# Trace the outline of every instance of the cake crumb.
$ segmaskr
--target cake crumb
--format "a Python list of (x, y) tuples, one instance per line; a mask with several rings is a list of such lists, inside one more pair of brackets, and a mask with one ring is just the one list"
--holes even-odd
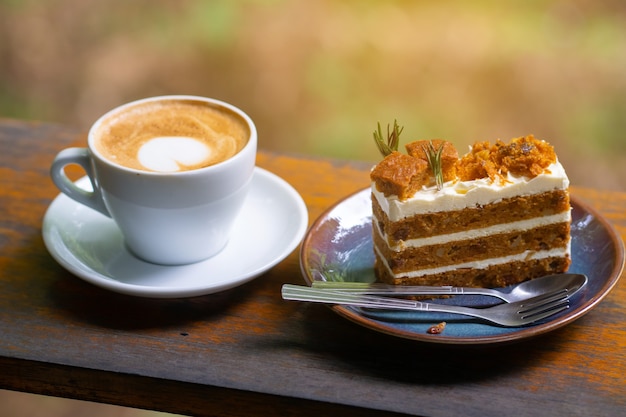
[(439, 323), (428, 328), (427, 333), (432, 334), (440, 334), (444, 331), (446, 324), (446, 322), (443, 322)]

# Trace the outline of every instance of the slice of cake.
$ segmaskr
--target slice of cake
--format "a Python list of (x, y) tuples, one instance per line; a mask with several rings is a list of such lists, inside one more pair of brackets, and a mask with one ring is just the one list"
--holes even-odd
[(442, 285), (488, 287), (501, 287), (542, 276), (566, 271), (570, 264), (570, 223), (569, 180), (551, 145), (532, 136), (513, 139), (508, 145), (499, 140), (494, 144), (479, 142), (473, 145), (468, 153), (459, 157), (452, 143), (440, 140), (412, 142), (406, 145), (407, 154), (388, 148), (387, 156), (371, 170), (373, 219), (373, 235), (376, 275), (380, 281), (398, 285)]

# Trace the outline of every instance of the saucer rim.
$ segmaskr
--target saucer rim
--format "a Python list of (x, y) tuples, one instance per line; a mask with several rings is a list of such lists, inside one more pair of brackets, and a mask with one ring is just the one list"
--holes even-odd
[[(243, 273), (237, 273), (231, 278), (208, 284), (184, 287), (170, 286), (156, 286), (132, 284), (119, 281), (112, 276), (106, 276), (93, 269), (91, 265), (81, 262), (75, 258), (64, 255), (62, 251), (74, 254), (71, 248), (64, 244), (63, 240), (53, 239), (51, 234), (55, 227), (54, 220), (59, 214), (54, 209), (61, 204), (68, 204), (72, 207), (78, 207), (82, 208), (81, 204), (72, 200), (63, 193), (59, 193), (48, 206), (42, 222), (42, 234), (45, 247), (57, 263), (77, 277), (89, 283), (113, 292), (132, 296), (148, 298), (187, 298), (217, 293), (242, 285), (256, 278), (275, 266), (290, 255), (300, 244), (308, 228), (308, 210), (302, 197), (295, 188), (281, 177), (263, 168), (255, 167), (253, 174), (252, 187), (256, 186), (254, 181), (265, 181), (272, 193), (279, 193), (283, 194), (282, 198), (294, 205), (294, 222), (298, 226), (293, 228), (289, 237), (277, 238), (277, 243), (284, 241), (283, 249), (277, 249), (272, 256), (251, 266), (250, 270)], [(196, 263), (171, 267), (148, 263), (151, 267), (162, 268), (177, 268), (183, 272), (185, 268), (192, 267), (196, 268), (206, 260)], [(76, 184), (86, 184), (89, 179), (85, 176), (75, 181)], [(123, 245), (119, 252), (127, 252), (134, 258)], [(206, 261), (219, 257), (221, 252)], [(70, 218), (73, 214), (64, 213)], [(252, 203), (247, 199), (245, 204)], [(266, 215), (272, 215), (269, 210)], [(137, 262), (143, 262), (137, 258)]]

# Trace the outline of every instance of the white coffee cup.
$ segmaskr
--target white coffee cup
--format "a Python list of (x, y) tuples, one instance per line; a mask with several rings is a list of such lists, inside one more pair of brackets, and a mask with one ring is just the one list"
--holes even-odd
[[(149, 262), (166, 265), (177, 265), (198, 262), (219, 253), (226, 245), (233, 225), (242, 207), (251, 181), (255, 165), (257, 142), (257, 133), (255, 125), (248, 115), (234, 106), (218, 100), (193, 96), (160, 96), (132, 102), (113, 109), (96, 121), (89, 131), (87, 148), (68, 148), (58, 153), (51, 167), (51, 177), (56, 186), (69, 197), (113, 219), (123, 234), (126, 245), (133, 254)], [(249, 135), (243, 148), (225, 160), (209, 166), (174, 172), (158, 172), (124, 166), (103, 154), (97, 143), (101, 138), (103, 129), (116, 118), (142, 106), (178, 103), (211, 107), (232, 116), (239, 121)], [(65, 174), (65, 167), (71, 164), (81, 165), (89, 178), (93, 191), (86, 191), (74, 184)]]

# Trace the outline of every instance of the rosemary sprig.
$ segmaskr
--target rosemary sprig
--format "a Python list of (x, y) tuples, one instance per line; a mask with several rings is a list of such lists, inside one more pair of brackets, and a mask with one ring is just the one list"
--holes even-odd
[(436, 150), (431, 140), (428, 144), (423, 146), (423, 149), (426, 155), (429, 166), (435, 178), (436, 184), (438, 191), (442, 190), (444, 181), (443, 180), (443, 173), (441, 157), (443, 150), (443, 143)]
[(374, 139), (377, 146), (379, 150), (383, 156), (387, 156), (393, 152), (398, 150), (399, 141), (399, 137), (404, 127), (399, 127), (396, 120), (394, 120), (394, 124), (392, 132), (389, 129), (389, 124), (387, 127), (387, 138), (386, 142), (384, 141), (381, 128), (380, 121), (378, 124), (378, 129), (373, 132)]

